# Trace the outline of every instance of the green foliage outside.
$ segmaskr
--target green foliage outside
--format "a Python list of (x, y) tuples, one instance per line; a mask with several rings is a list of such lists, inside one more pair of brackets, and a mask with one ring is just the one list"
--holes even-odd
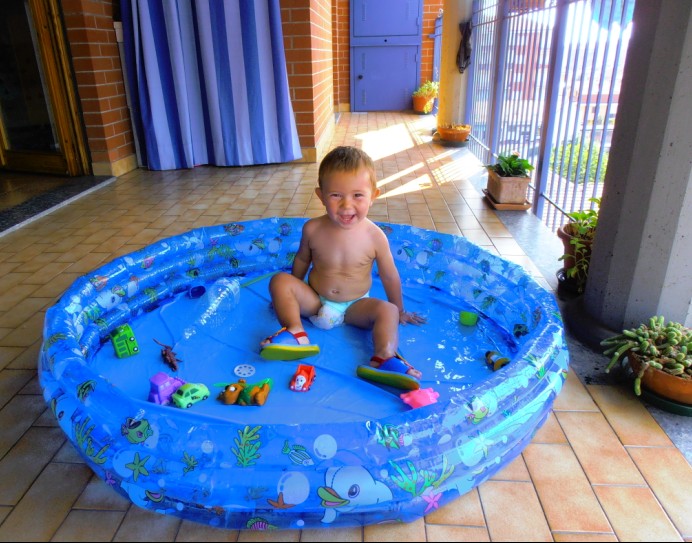
[[(583, 146), (582, 146), (580, 138), (552, 149), (550, 160), (550, 169), (566, 179), (571, 172), (570, 179), (581, 184), (585, 179), (589, 182), (603, 182), (608, 162), (608, 152), (604, 152), (603, 155), (600, 169), (596, 179), (596, 173), (600, 148), (596, 146), (592, 149), (591, 160), (587, 167), (587, 161), (589, 157), (589, 150), (590, 144), (587, 140)], [(588, 175), (584, 174), (588, 169)], [(561, 165), (560, 172), (557, 171)]]

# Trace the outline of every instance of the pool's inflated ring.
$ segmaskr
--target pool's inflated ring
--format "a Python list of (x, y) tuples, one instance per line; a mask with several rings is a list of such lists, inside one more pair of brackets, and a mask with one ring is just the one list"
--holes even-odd
[[(220, 527), (263, 530), (359, 525), (392, 521), (413, 521), (474, 488), (516, 458), (545, 420), (565, 378), (569, 359), (556, 300), (519, 266), (491, 254), (463, 238), (407, 226), (381, 223), (395, 254), (410, 308), (421, 311), (435, 304), (445, 308), (423, 327), (402, 327), (401, 349), (423, 372), (422, 388), (433, 387), (437, 402), (412, 409), (393, 392), (356, 378), (354, 369), (368, 357), (367, 333), (346, 326), (328, 332), (310, 328), (311, 339), (323, 342), (320, 356), (300, 361), (317, 367), (314, 383), (305, 394), (287, 388), (297, 363), (263, 361), (257, 353), (258, 340), (274, 331), (265, 323), (273, 322), (264, 278), (277, 270), (290, 269), (304, 219), (275, 218), (203, 228), (157, 242), (137, 252), (119, 258), (77, 280), (47, 312), (38, 374), (44, 395), (65, 433), (89, 465), (106, 483), (142, 508)], [(172, 348), (180, 379), (204, 382), (213, 396), (222, 389), (213, 387), (238, 381), (237, 366), (250, 384), (270, 377), (274, 383), (264, 406), (224, 405), (213, 397), (184, 409), (148, 401), (149, 377), (157, 372), (176, 373), (163, 363), (160, 344)], [(237, 278), (242, 287), (233, 324), (224, 324), (232, 339), (208, 328), (209, 306), (199, 319), (191, 310), (207, 296), (194, 286), (213, 287), (221, 277)], [(115, 356), (110, 333), (128, 323), (137, 341), (138, 352), (121, 358)], [(484, 332), (490, 340), (476, 352), (462, 345), (464, 335)], [(483, 350), (499, 352), (510, 361), (492, 369), (486, 362)], [(478, 314), (478, 322), (460, 323), (461, 310)], [(349, 342), (365, 345), (362, 352), (350, 353)], [(337, 350), (346, 352), (346, 363), (339, 363)], [(482, 378), (470, 378), (465, 370), (481, 372)]]

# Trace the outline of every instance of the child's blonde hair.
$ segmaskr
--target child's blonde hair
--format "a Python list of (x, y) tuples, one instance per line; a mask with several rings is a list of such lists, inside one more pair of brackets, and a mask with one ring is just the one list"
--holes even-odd
[(373, 191), (377, 190), (377, 184), (374, 163), (372, 159), (367, 153), (360, 149), (352, 146), (340, 146), (333, 149), (325, 156), (321, 162), (318, 173), (318, 184), (322, 189), (324, 180), (333, 172), (354, 172), (363, 167), (367, 169), (369, 173)]

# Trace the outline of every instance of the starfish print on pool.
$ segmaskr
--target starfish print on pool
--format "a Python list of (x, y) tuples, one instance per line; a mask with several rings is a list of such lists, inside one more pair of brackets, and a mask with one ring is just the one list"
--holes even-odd
[(144, 467), (150, 456), (146, 456), (144, 459), (140, 460), (138, 451), (136, 452), (132, 463), (126, 463), (125, 467), (131, 469), (133, 473), (133, 478), (135, 482), (136, 482), (140, 474), (149, 475), (149, 471)]

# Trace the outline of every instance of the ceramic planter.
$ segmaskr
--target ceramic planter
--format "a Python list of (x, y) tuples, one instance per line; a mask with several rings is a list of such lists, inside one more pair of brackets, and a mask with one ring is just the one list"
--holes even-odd
[(468, 127), (455, 129), (455, 128), (438, 127), (437, 131), (441, 139), (446, 141), (455, 142), (463, 142), (467, 141), (471, 131), (471, 127), (469, 125)]
[(413, 110), (418, 113), (427, 114), (431, 112), (433, 107), (434, 103), (435, 96), (413, 96)]
[[(642, 387), (654, 393), (663, 398), (687, 405), (692, 406), (692, 380), (678, 377), (659, 369), (649, 366), (642, 377), (641, 383)], [(636, 352), (630, 351), (627, 354), (628, 361), (631, 368), (635, 375), (639, 373), (641, 366), (641, 358)]]
[(530, 181), (530, 177), (502, 177), (493, 170), (488, 168), (488, 182), (487, 189), (489, 193), (496, 202), (502, 204), (525, 204), (527, 201), (527, 191)]

